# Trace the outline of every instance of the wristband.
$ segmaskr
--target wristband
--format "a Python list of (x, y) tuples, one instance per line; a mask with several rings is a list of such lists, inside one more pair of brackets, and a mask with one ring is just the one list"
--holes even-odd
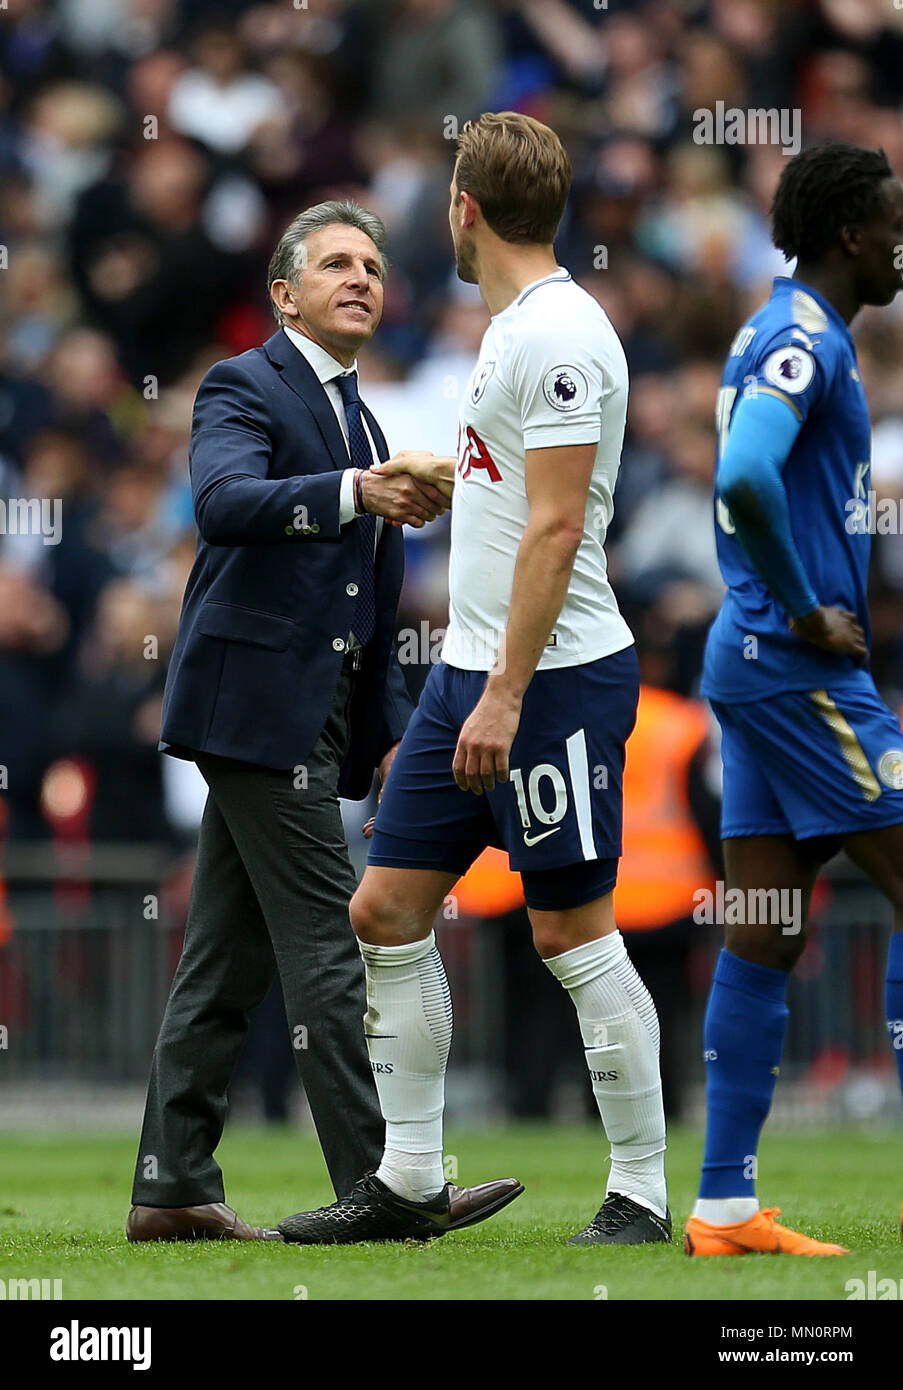
[(358, 515), (362, 515), (367, 511), (364, 502), (362, 484), (363, 470), (357, 470), (354, 479), (354, 486), (355, 508)]

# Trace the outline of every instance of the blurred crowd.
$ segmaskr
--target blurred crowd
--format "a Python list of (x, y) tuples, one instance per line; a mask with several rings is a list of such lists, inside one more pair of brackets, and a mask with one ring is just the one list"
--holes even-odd
[[(616, 590), (660, 685), (693, 694), (706, 628), (722, 596), (711, 522), (714, 405), (723, 357), (735, 330), (786, 267), (769, 242), (768, 207), (786, 155), (773, 146), (708, 146), (694, 142), (694, 112), (723, 100), (730, 107), (802, 108), (804, 141), (832, 135), (883, 149), (903, 173), (903, 11), (881, 0), (609, 0), (208, 0), (5, 0), (0, 26), (0, 498), (62, 499), (60, 543), (5, 523), (0, 534), (0, 758), (7, 835), (40, 840), (71, 824), (91, 839), (189, 842), (198, 800), (156, 753), (161, 692), (195, 540), (186, 459), (194, 393), (209, 364), (262, 342), (274, 329), (264, 289), (267, 260), (286, 223), (307, 204), (349, 194), (380, 214), (389, 228), (391, 266), (383, 325), (360, 359), (362, 393), (382, 422), (392, 447), (454, 452), (457, 407), (488, 319), (476, 290), (455, 280), (446, 220), (454, 132), (464, 120), (486, 109), (520, 108), (555, 127), (572, 156), (575, 183), (558, 244), (559, 259), (604, 306), (623, 340), (632, 374), (628, 430), (608, 554)], [(861, 316), (857, 341), (875, 427), (871, 485), (881, 494), (903, 497), (903, 304)], [(895, 707), (903, 694), (903, 539), (878, 536), (873, 587), (876, 678)], [(446, 621), (447, 524), (408, 536), (408, 573), (399, 627), (437, 632)], [(433, 642), (408, 674), (417, 692)]]

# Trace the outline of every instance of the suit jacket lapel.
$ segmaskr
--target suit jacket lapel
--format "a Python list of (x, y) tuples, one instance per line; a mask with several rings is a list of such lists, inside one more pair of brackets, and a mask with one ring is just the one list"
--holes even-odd
[(331, 403), (321, 382), (303, 354), (294, 347), (283, 330), (279, 329), (263, 346), (269, 359), (280, 373), (285, 384), (298, 395), (314, 416), (336, 468), (344, 469), (350, 466), (349, 453), (340, 427)]

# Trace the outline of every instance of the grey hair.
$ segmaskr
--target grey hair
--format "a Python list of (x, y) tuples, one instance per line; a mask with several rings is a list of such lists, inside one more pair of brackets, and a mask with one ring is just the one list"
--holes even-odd
[[(383, 280), (385, 280), (389, 264), (386, 252), (387, 236), (385, 225), (378, 216), (351, 200), (332, 200), (312, 206), (297, 216), (282, 235), (269, 264), (267, 286), (269, 293), (275, 280), (284, 279), (295, 285), (305, 265), (307, 236), (333, 224), (344, 224), (361, 230), (373, 241), (379, 253)], [(277, 323), (284, 324), (284, 318), (270, 297), (271, 307)]]

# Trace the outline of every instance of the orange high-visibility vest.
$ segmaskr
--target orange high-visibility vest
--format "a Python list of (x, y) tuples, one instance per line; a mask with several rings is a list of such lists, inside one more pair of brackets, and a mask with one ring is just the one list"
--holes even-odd
[[(701, 835), (690, 813), (686, 790), (688, 764), (707, 733), (707, 717), (701, 704), (664, 690), (643, 686), (640, 693), (636, 727), (627, 745), (624, 784), (623, 852), (614, 899), (616, 921), (626, 930), (652, 929), (691, 914), (696, 890), (714, 887), (714, 876)], [(460, 911), (467, 916), (490, 917), (510, 912), (525, 903), (520, 875), (510, 869), (507, 852), (489, 846), (452, 889)]]
[[(0, 946), (5, 945), (11, 938), (14, 924), (8, 905), (5, 879), (0, 874)], [(8, 823), (7, 809), (1, 797), (0, 800), (0, 848), (2, 848), (5, 842)]]
[(492, 917), (505, 914), (524, 904), (523, 890), (520, 875), (510, 869), (507, 852), (493, 847), (487, 847), (452, 890), (460, 912), (468, 916), (481, 917)]
[(614, 898), (614, 911), (618, 926), (626, 930), (652, 929), (691, 915), (697, 890), (714, 887), (714, 876), (701, 833), (693, 820), (687, 797), (687, 777), (690, 760), (707, 734), (707, 718), (703, 705), (665, 690), (641, 685), (636, 726), (625, 748), (623, 853)]

